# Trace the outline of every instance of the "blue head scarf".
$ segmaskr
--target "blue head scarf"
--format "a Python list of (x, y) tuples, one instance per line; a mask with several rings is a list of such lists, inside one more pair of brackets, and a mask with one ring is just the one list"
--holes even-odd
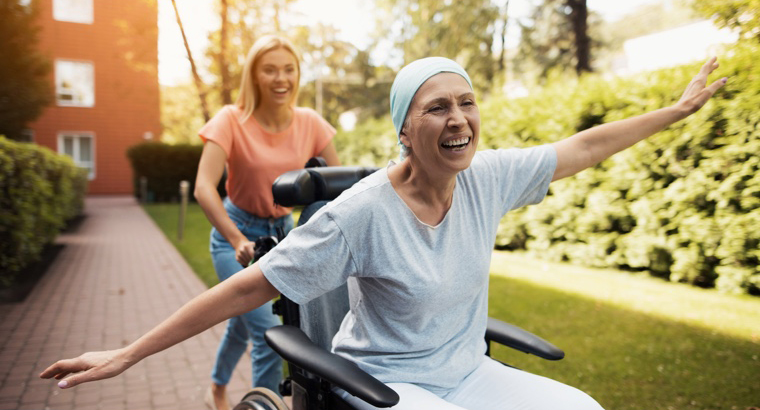
[(396, 134), (399, 139), (398, 144), (401, 148), (401, 159), (407, 156), (407, 150), (400, 140), (400, 134), (410, 106), (414, 96), (423, 83), (433, 76), (440, 73), (447, 72), (455, 73), (461, 75), (468, 83), (472, 90), (472, 83), (466, 71), (457, 63), (449, 59), (442, 57), (429, 57), (414, 61), (401, 69), (397, 75), (392, 85), (390, 93), (390, 107), (392, 119), (395, 128)]

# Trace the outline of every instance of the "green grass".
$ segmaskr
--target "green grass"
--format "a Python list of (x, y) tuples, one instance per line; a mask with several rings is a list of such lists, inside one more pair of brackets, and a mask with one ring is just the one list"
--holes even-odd
[(609, 269), (594, 269), (562, 263), (554, 263), (537, 260), (523, 254), (507, 252), (494, 252), (491, 267), (492, 274), (523, 280), (537, 285), (561, 290), (607, 304), (651, 315), (656, 317), (703, 328), (710, 331), (718, 332), (760, 343), (760, 297), (745, 295), (726, 295), (711, 289), (702, 289), (684, 284), (672, 283), (646, 275), (646, 273), (636, 274)]
[[(209, 288), (219, 283), (214, 269), (209, 250), (209, 239), (211, 226), (202, 209), (197, 203), (191, 202), (187, 206), (183, 236), (183, 241), (178, 241), (177, 236), (179, 221), (180, 204), (174, 203), (162, 203), (144, 204), (143, 207), (148, 214), (182, 255), (196, 274)], [(295, 209), (293, 213), (296, 222), (300, 213), (300, 209)]]
[(207, 286), (211, 287), (219, 282), (213, 267), (209, 250), (209, 238), (211, 226), (200, 206), (196, 203), (189, 203), (187, 208), (183, 236), (183, 241), (178, 241), (177, 236), (180, 205), (175, 203), (159, 203), (155, 204), (145, 204), (143, 207), (148, 214), (156, 223), (166, 236), (183, 256), (196, 274)]
[[(496, 252), (493, 257), (490, 296), (490, 315), (528, 329), (565, 349), (566, 358), (558, 362), (551, 362), (496, 346), (493, 352), (495, 357), (517, 367), (573, 385), (591, 394), (608, 410), (743, 410), (760, 405), (760, 298), (727, 295), (632, 274), (538, 261), (519, 254)], [(208, 251), (209, 223), (197, 203), (188, 206), (184, 241), (178, 242), (176, 238), (179, 204), (149, 204), (145, 208), (203, 281), (210, 286), (217, 282)]]
[[(490, 314), (540, 335), (564, 350), (567, 358), (557, 362), (548, 361), (499, 346), (494, 347), (494, 357), (519, 368), (564, 382), (588, 392), (604, 407), (611, 410), (655, 409), (702, 410), (733, 409), (742, 410), (760, 404), (760, 345), (756, 342), (715, 331), (616, 306), (597, 300), (515, 279), (492, 275), (490, 292)], [(748, 319), (757, 320), (757, 315)]]

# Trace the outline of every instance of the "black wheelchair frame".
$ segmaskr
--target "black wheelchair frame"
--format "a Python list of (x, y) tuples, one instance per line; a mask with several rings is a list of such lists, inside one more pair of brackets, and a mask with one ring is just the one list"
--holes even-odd
[[(329, 318), (321, 323), (304, 323), (302, 316), (303, 307), (282, 296), (274, 305), (275, 313), (282, 316), (284, 324), (270, 329), (265, 334), (266, 342), (287, 362), (290, 375), (280, 384), (280, 394), (293, 397), (291, 410), (356, 410), (333, 391), (337, 387), (377, 407), (388, 408), (398, 403), (399, 397), (395, 391), (362, 370), (352, 362), (330, 352), (330, 340), (340, 324)], [(306, 206), (298, 222), (299, 226), (304, 224), (317, 209), (378, 168), (350, 167), (325, 167), (318, 161), (311, 161), (306, 165), (315, 167), (287, 172), (279, 177), (273, 185), (273, 192), (276, 203), (282, 206)], [(485, 338), (489, 346), (486, 354), (490, 356), (490, 343), (495, 342), (549, 360), (561, 360), (564, 356), (564, 352), (552, 344), (529, 332), (518, 327), (489, 317)], [(316, 302), (316, 309), (333, 310), (332, 317), (342, 319), (348, 309), (347, 293), (344, 286), (323, 296), (324, 300)], [(254, 389), (233, 410), (276, 410), (280, 408)], [(312, 305), (306, 309), (315, 309)]]

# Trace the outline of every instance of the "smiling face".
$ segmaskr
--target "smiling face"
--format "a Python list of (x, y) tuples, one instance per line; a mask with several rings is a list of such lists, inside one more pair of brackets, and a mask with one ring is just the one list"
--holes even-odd
[(417, 162), (425, 169), (432, 173), (454, 174), (469, 167), (476, 150), (479, 135), (480, 117), (474, 94), (467, 81), (460, 75), (453, 73), (440, 73), (427, 80), (417, 91), (407, 114), (406, 125), (401, 133), (401, 142), (412, 149), (412, 162)]
[(283, 48), (277, 48), (263, 54), (257, 62), (254, 71), (254, 84), (258, 89), (261, 104), (270, 105), (288, 105), (292, 103), (298, 90), (299, 75), (296, 57), (289, 51)]

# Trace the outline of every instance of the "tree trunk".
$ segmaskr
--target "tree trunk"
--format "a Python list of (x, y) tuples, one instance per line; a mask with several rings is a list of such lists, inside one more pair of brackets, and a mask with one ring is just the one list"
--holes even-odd
[(280, 2), (277, 0), (274, 3), (274, 18), (275, 30), (277, 34), (281, 33), (280, 14)]
[[(498, 73), (504, 73), (506, 66), (506, 39), (508, 26), (509, 16), (508, 9), (510, 0), (506, 0), (504, 6), (503, 21), (503, 25), (501, 33), (501, 48), (498, 63)], [(507, 80), (505, 76), (505, 82)]]
[(232, 104), (230, 77), (227, 61), (227, 46), (228, 24), (228, 4), (227, 0), (221, 0), (221, 17), (220, 44), (220, 52), (218, 57), (218, 61), (220, 70), (222, 85), (221, 95), (223, 104), (226, 105)]
[(181, 31), (184, 43), (191, 66), (191, 68), (194, 80), (198, 93), (205, 122), (209, 122), (210, 117), (206, 101), (207, 101), (206, 94), (203, 84), (197, 72), (196, 66), (190, 49), (176, 4), (176, 0), (171, 0), (174, 8), (177, 21)]
[(588, 29), (587, 22), (588, 12), (586, 0), (567, 0), (567, 5), (571, 7), (571, 13), (570, 18), (573, 26), (576, 55), (576, 72), (579, 77), (584, 72), (592, 72), (590, 60), (590, 39), (588, 35)]

